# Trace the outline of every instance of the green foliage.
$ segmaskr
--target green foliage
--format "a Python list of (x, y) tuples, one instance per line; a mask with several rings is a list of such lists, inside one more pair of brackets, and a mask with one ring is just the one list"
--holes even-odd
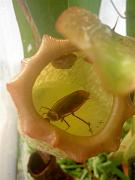
[(115, 160), (110, 161), (108, 158), (107, 154), (100, 154), (100, 155), (90, 158), (89, 158), (87, 162), (83, 164), (75, 163), (74, 161), (67, 159), (63, 159), (58, 161), (58, 162), (63, 170), (73, 176), (74, 176), (80, 180), (91, 180), (95, 179), (100, 180), (109, 180), (107, 179), (113, 180), (115, 179), (128, 180), (128, 177), (124, 175), (123, 171), (122, 171), (120, 166), (120, 162), (119, 162)]
[(100, 5), (100, 0), (79, 0), (40, 0), (37, 1), (25, 0), (25, 2), (29, 9), (31, 13), (33, 19), (36, 24), (38, 29), (41, 36), (44, 34), (46, 34), (57, 37), (61, 37), (61, 35), (56, 31), (55, 27), (55, 23), (59, 15), (66, 9), (71, 6), (76, 6), (85, 8), (89, 10), (91, 10), (95, 13), (98, 13)]
[(31, 13), (32, 17), (34, 20), (35, 24), (36, 24), (39, 31), (40, 35), (46, 34), (51, 35), (57, 37), (61, 36), (56, 32), (54, 25), (57, 18), (64, 10), (67, 6), (67, 2), (64, 0), (59, 3), (58, 1), (50, 0), (41, 0), (35, 1), (27, 0), (25, 1)]
[[(61, 35), (57, 32), (55, 28), (55, 24), (56, 20), (61, 13), (66, 9), (71, 6), (77, 6), (85, 8), (92, 11), (97, 14), (98, 14), (99, 9), (100, 5), (100, 0), (73, 0), (60, 0), (62, 1), (54, 0), (41, 0), (35, 1), (27, 0), (23, 0), (19, 2), (23, 2), (27, 9), (28, 7), (30, 19), (31, 18), (32, 19), (36, 26), (39, 34), (41, 37), (44, 33), (45, 34), (51, 35), (55, 37), (61, 37)], [(37, 48), (36, 45), (37, 43), (33, 33), (33, 28), (30, 23), (29, 21), (28, 23), (26, 16), (28, 16), (28, 14), (27, 13), (22, 11), (22, 5), (21, 3), (19, 4), (17, 0), (13, 0), (13, 3), (17, 19), (21, 34), (24, 51), (24, 55), (25, 57), (29, 57), (35, 53)]]
[(96, 14), (98, 14), (100, 6), (101, 0), (93, 0), (95, 1), (91, 0), (82, 0), (84, 1), (80, 0), (68, 0), (68, 5), (69, 7), (73, 6), (77, 6), (83, 8), (84, 8), (91, 11), (92, 12)]
[(23, 45), (24, 55), (25, 57), (29, 57), (33, 55), (35, 53), (36, 49), (36, 44), (35, 46), (36, 42), (35, 43), (34, 39), (31, 27), (29, 23), (27, 21), (25, 16), (22, 11), (20, 6), (19, 5), (16, 0), (13, 0), (14, 9), (15, 9), (16, 16), (20, 31), (21, 35), (21, 37)]
[(127, 35), (134, 37), (135, 37), (135, 0), (127, 0), (126, 11), (126, 24), (127, 22), (126, 26), (127, 30)]

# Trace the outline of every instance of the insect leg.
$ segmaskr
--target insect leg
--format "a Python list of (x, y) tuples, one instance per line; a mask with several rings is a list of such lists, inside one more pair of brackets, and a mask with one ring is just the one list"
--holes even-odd
[(51, 109), (47, 107), (41, 106), (40, 111), (43, 109), (46, 109), (51, 110)]
[(77, 118), (83, 122), (88, 125), (89, 129), (90, 132), (93, 133), (91, 127), (90, 126), (90, 122), (87, 122), (74, 114), (75, 113), (71, 113), (73, 116)]
[(43, 118), (45, 114), (48, 114), (46, 113), (42, 113)]
[(43, 107), (43, 105), (40, 109), (40, 112), (43, 114), (41, 114), (44, 118), (45, 113), (46, 115), (47, 113), (48, 112), (42, 113), (42, 109), (46, 109), (50, 110), (51, 109), (47, 107)]
[(63, 121), (67, 124), (68, 128), (67, 127), (66, 131), (70, 126), (66, 120), (63, 118), (67, 117), (66, 116), (62, 117), (61, 121)]

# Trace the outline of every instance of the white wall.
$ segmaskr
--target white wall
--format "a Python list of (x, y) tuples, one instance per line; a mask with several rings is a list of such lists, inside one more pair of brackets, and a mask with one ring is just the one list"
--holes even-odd
[(16, 166), (17, 144), (17, 132), (16, 127), (17, 115), (16, 110), (6, 89), (6, 83), (10, 81), (12, 77), (14, 77), (19, 70), (20, 66), (20, 62), (23, 57), (23, 52), (21, 40), (17, 23), (13, 8), (12, 1), (10, 0), (0, 0), (0, 180), (15, 180), (16, 178)]

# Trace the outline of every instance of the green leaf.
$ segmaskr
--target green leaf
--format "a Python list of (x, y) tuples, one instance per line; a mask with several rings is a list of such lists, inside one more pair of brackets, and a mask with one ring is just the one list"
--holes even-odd
[[(64, 0), (60, 1), (56, 0), (37, 0), (39, 1), (23, 0), (21, 1), (13, 0), (13, 3), (18, 23), (20, 30), (23, 45), (24, 49), (24, 57), (28, 57), (34, 54), (39, 45), (40, 41), (40, 36), (44, 35), (42, 34), (47, 34), (56, 37), (61, 37), (61, 35), (57, 32), (55, 28), (55, 24), (56, 20), (61, 13), (66, 9), (71, 6), (77, 6), (82, 7), (88, 9), (97, 14), (98, 14), (100, 5), (100, 0), (72, 0)], [(33, 31), (33, 26), (31, 22), (35, 25), (34, 29)], [(36, 29), (37, 31), (34, 30)]]
[(129, 35), (135, 37), (135, 0), (127, 0), (126, 9), (126, 18), (127, 22), (126, 20), (127, 24), (126, 23), (127, 30), (127, 35)]
[(69, 2), (69, 7), (73, 6), (77, 6), (83, 8), (84, 8), (91, 11), (92, 12), (96, 14), (98, 14), (100, 6), (101, 0), (82, 0), (84, 1), (80, 0), (68, 0)]
[(27, 57), (31, 56), (35, 53), (36, 49), (36, 42), (35, 42), (31, 27), (25, 17), (19, 5), (16, 0), (13, 0), (14, 9), (16, 14), (17, 19), (20, 31), (23, 45), (24, 52), (24, 56)]
[(59, 15), (66, 9), (71, 6), (77, 6), (85, 8), (89, 10), (92, 10), (93, 12), (98, 14), (99, 9), (100, 5), (100, 0), (62, 0), (63, 1), (55, 0), (39, 0), (37, 1), (25, 0), (25, 2), (30, 11), (30, 12), (37, 27), (41, 36), (44, 34), (46, 34), (57, 37), (61, 37), (61, 35), (56, 31), (55, 27), (55, 23)]

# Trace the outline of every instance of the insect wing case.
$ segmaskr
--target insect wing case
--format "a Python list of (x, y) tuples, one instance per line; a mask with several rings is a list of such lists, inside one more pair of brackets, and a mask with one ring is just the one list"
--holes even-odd
[[(22, 69), (20, 73), (17, 77), (7, 84), (8, 90), (12, 97), (18, 111), (19, 117), (19, 131), (24, 137), (30, 146), (41, 151), (46, 151), (59, 157), (68, 157), (76, 161), (81, 162), (85, 161), (88, 157), (93, 156), (99, 153), (107, 151), (108, 152), (118, 149), (122, 126), (125, 120), (134, 113), (134, 109), (128, 97), (120, 97), (109, 94), (103, 90), (99, 79), (93, 69), (93, 65), (86, 62), (78, 54), (77, 60), (71, 68), (66, 70), (66, 74), (64, 69), (57, 70), (51, 63), (51, 60), (55, 61), (66, 54), (70, 54), (78, 50), (67, 40), (59, 40), (48, 36), (44, 36), (40, 47), (36, 54), (30, 58), (22, 60)], [(37, 111), (41, 109), (42, 100), (49, 104), (49, 100), (52, 96), (51, 90), (53, 89), (53, 95), (56, 93), (59, 97), (53, 98), (50, 105), (52, 105), (65, 95), (61, 94), (64, 93), (66, 95), (70, 93), (83, 88), (89, 92), (91, 99), (87, 101), (88, 105), (83, 105), (77, 112), (85, 118), (85, 120), (91, 122), (92, 133), (89, 132), (87, 127), (81, 122), (75, 119), (75, 117), (68, 117), (73, 119), (71, 121), (67, 119), (68, 123), (70, 123), (70, 128), (66, 129), (62, 127), (62, 121), (59, 125), (53, 124), (47, 119), (43, 117)], [(64, 72), (62, 80), (58, 78), (59, 72)], [(101, 127), (100, 125), (98, 117), (102, 118)], [(48, 66), (51, 67), (51, 71), (47, 71)], [(46, 94), (42, 99), (39, 95)], [(47, 84), (51, 81), (51, 86), (47, 86)], [(61, 82), (66, 85), (62, 88)], [(67, 94), (67, 88), (71, 92)], [(41, 90), (43, 90), (43, 86), (44, 88), (43, 94)], [(72, 80), (76, 77), (75, 81)], [(69, 88), (67, 84), (70, 84)], [(74, 125), (72, 121), (75, 121)], [(43, 80), (41, 84), (41, 79)], [(41, 101), (41, 104), (38, 102)], [(88, 104), (91, 103), (91, 106)]]
[(59, 119), (61, 119), (63, 117), (76, 111), (84, 104), (87, 99), (88, 101), (89, 96), (89, 92), (83, 90), (79, 90), (77, 91), (76, 91), (70, 94), (65, 96), (59, 100), (54, 104), (50, 110), (55, 112), (59, 115)]

